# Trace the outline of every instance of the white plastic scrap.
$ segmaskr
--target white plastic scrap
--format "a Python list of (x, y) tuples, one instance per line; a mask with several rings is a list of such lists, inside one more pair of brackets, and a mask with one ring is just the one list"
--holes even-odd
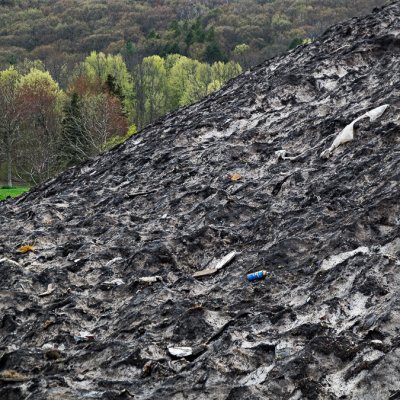
[(109, 281), (105, 281), (104, 284), (112, 286), (117, 286), (124, 285), (125, 283), (122, 279), (116, 278), (118, 279), (114, 279)]
[(40, 297), (41, 295), (41, 297), (49, 295), (54, 292), (56, 288), (55, 287), (53, 284), (49, 284), (46, 291), (42, 293), (39, 294)]
[(335, 149), (342, 144), (346, 143), (354, 139), (354, 124), (360, 120), (364, 118), (370, 118), (370, 121), (374, 121), (380, 117), (390, 105), (386, 104), (369, 111), (357, 118), (343, 129), (336, 137), (332, 144), (329, 148), (325, 150), (321, 153), (320, 157), (324, 158), (328, 158)]
[(106, 267), (110, 266), (116, 262), (123, 260), (123, 258), (121, 257), (117, 257), (115, 258), (114, 258), (106, 263)]
[(225, 256), (213, 266), (209, 268), (199, 271), (196, 272), (191, 276), (196, 277), (201, 277), (210, 275), (214, 274), (219, 270), (221, 269), (231, 261), (237, 255), (236, 251), (232, 251)]
[(84, 341), (93, 341), (95, 338), (95, 336), (89, 332), (87, 331), (80, 331), (78, 335), (74, 336), (74, 338), (77, 342)]
[(371, 121), (375, 121), (377, 119), (382, 116), (385, 111), (389, 106), (390, 105), (386, 104), (369, 111), (362, 116), (363, 117), (369, 117)]
[(369, 254), (370, 251), (368, 247), (362, 246), (354, 250), (337, 254), (337, 255), (330, 256), (330, 257), (322, 261), (321, 271), (327, 271), (331, 269), (340, 264), (349, 258), (350, 258), (358, 254)]
[(232, 251), (221, 259), (214, 267), (214, 269), (218, 270), (222, 268), (232, 260), (236, 255), (237, 254), (236, 251)]
[(150, 277), (143, 277), (139, 278), (140, 283), (141, 282), (150, 283), (154, 283), (158, 281), (162, 281), (162, 277), (160, 276), (152, 276)]
[(193, 354), (193, 351), (191, 347), (169, 347), (168, 350), (171, 355), (178, 357), (184, 357), (189, 356)]

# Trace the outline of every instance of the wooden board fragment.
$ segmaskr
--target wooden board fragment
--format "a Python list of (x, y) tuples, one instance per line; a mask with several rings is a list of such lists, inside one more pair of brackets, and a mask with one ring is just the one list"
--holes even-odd
[(191, 276), (196, 277), (201, 277), (215, 274), (218, 270), (214, 268), (209, 268), (211, 269), (206, 269), (199, 271), (196, 272)]
[(200, 277), (212, 275), (214, 274), (228, 264), (236, 255), (236, 251), (232, 251), (221, 259), (221, 260), (217, 262), (213, 268), (209, 268), (199, 271), (196, 272), (191, 276), (196, 277)]

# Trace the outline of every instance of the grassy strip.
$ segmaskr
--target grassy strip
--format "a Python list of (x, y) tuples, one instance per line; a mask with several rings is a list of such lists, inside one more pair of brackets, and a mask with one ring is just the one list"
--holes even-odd
[(17, 187), (7, 188), (3, 187), (5, 188), (0, 188), (0, 201), (7, 199), (9, 197), (16, 197), (26, 192), (31, 188), (27, 187)]

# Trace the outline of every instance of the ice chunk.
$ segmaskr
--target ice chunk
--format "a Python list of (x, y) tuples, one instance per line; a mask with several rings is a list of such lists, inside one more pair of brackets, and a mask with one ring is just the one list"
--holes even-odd
[(321, 267), (321, 271), (327, 271), (331, 269), (345, 261), (350, 258), (358, 254), (369, 254), (369, 248), (365, 246), (361, 246), (363, 247), (359, 247), (356, 249), (351, 251), (345, 252), (335, 255), (333, 255), (323, 261)]

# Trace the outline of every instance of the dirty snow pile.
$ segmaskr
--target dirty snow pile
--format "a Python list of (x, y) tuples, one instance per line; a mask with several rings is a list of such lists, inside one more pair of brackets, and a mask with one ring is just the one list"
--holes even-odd
[(255, 67), (199, 103), (170, 114), (114, 150), (66, 172), (20, 198), (0, 203), (0, 400), (139, 399), (379, 399), (400, 398), (400, 124), (400, 1), (369, 14), (334, 26), (312, 44), (298, 48)]

